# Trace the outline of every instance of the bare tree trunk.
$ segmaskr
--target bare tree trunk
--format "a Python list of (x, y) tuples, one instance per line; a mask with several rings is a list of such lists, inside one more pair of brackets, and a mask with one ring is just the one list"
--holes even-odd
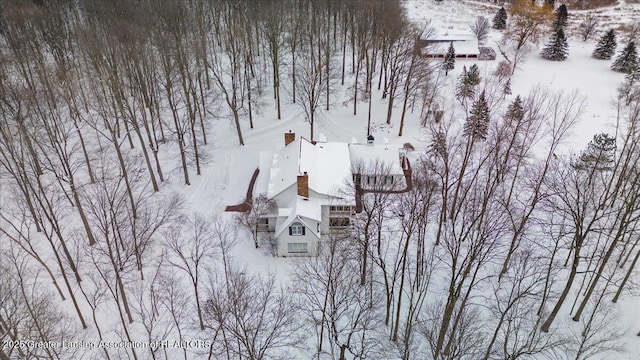
[(580, 250), (582, 245), (583, 237), (584, 236), (576, 234), (574, 238), (574, 251), (573, 262), (571, 266), (570, 272), (564, 288), (556, 304), (549, 315), (546, 321), (542, 324), (540, 328), (542, 332), (548, 332), (550, 327), (567, 297), (577, 273), (577, 270), (580, 259)]
[(113, 132), (111, 132), (112, 138), (112, 142), (116, 151), (116, 153), (121, 170), (121, 174), (125, 182), (126, 189), (128, 197), (130, 202), (133, 218), (137, 218), (137, 213), (136, 209), (137, 207), (136, 203), (134, 199), (133, 193), (130, 182), (129, 177), (128, 171), (121, 151), (119, 145), (119, 143)]
[(624, 277), (620, 283), (617, 290), (612, 302), (615, 303), (617, 302), (626, 284), (634, 270), (637, 263), (640, 258), (640, 251), (637, 251), (635, 256), (628, 269)]

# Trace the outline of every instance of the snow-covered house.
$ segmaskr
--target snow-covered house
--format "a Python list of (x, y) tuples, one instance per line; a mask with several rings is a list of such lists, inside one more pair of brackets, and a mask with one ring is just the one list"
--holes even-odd
[(349, 145), (349, 150), (351, 161), (352, 178), (355, 184), (359, 184), (364, 189), (373, 189), (396, 190), (406, 187), (404, 171), (407, 167), (405, 154), (404, 150), (389, 145), (385, 138), (385, 144), (374, 144), (370, 142), (366, 144), (362, 144), (354, 142)]
[[(274, 151), (261, 152), (260, 157), (259, 173), (254, 189), (254, 196), (264, 193), (277, 204), (277, 211), (262, 218), (260, 226), (264, 230), (272, 233), (276, 242), (278, 256), (315, 256), (322, 238), (333, 232), (344, 230), (350, 226), (350, 220), (355, 210), (354, 180), (361, 181), (364, 188), (373, 182), (388, 181), (390, 185), (401, 183), (404, 179), (398, 149), (388, 145), (350, 144), (339, 142), (312, 142), (302, 137), (296, 138), (295, 133), (289, 132), (285, 134), (285, 145)], [(384, 179), (375, 179), (370, 175), (355, 169), (371, 169), (358, 164), (370, 164), (374, 161), (386, 161), (385, 169), (389, 171)]]
[(459, 30), (445, 29), (438, 32), (426, 39), (421, 39), (422, 51), (423, 56), (431, 58), (444, 58), (448, 50), (450, 44), (453, 44), (456, 58), (464, 58), (477, 59), (480, 54), (480, 50), (478, 41), (476, 37), (472, 32)]

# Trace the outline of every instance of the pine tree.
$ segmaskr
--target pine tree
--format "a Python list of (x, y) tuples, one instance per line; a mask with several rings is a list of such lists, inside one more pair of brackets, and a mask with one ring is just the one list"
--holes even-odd
[(494, 16), (493, 21), (493, 28), (496, 29), (501, 30), (506, 29), (507, 13), (503, 6), (501, 7), (497, 14)]
[(477, 65), (478, 64), (473, 64), (469, 69), (468, 74), (467, 72), (468, 81), (471, 85), (475, 86), (480, 84), (481, 80), (480, 74), (479, 73), (479, 69)]
[(601, 171), (613, 169), (615, 159), (616, 139), (610, 135), (605, 133), (595, 135), (588, 145), (586, 150), (581, 153), (577, 161), (572, 164), (576, 169), (585, 170), (596, 170)]
[(548, 43), (542, 51), (541, 54), (542, 57), (548, 60), (557, 61), (562, 61), (567, 59), (568, 53), (568, 45), (562, 28), (559, 28), (551, 37)]
[(430, 145), (431, 150), (442, 157), (445, 158), (448, 156), (447, 151), (446, 136), (442, 131), (438, 131), (434, 133), (432, 141)]
[(625, 79), (619, 88), (618, 87), (619, 96), (625, 98), (625, 103), (627, 106), (631, 104), (631, 102), (639, 98), (640, 98), (640, 63), (634, 70), (628, 73), (625, 77)]
[(565, 4), (561, 4), (558, 8), (555, 13), (556, 13), (556, 16), (553, 23), (553, 27), (556, 32), (559, 28), (564, 29), (567, 23), (568, 15), (567, 8)]
[(613, 29), (611, 29), (600, 38), (591, 56), (597, 59), (610, 60), (615, 52), (617, 45), (616, 39), (616, 35)]
[(479, 97), (474, 103), (465, 123), (463, 127), (463, 135), (472, 137), (477, 140), (483, 140), (487, 137), (490, 118), (489, 110), (487, 102), (485, 98), (485, 92), (483, 91)]
[(520, 96), (518, 95), (514, 101), (508, 106), (507, 111), (505, 115), (505, 121), (509, 124), (519, 123), (524, 117), (524, 110)]
[(506, 95), (511, 95), (512, 92), (511, 87), (511, 80), (510, 78), (506, 80), (508, 81), (504, 84), (503, 90), (503, 94)]
[(625, 77), (625, 81), (631, 84), (631, 86), (637, 85), (640, 81), (640, 61), (633, 70), (628, 73)]
[(476, 86), (480, 84), (481, 80), (478, 67), (475, 63), (467, 70), (466, 66), (463, 67), (463, 71), (460, 75), (456, 87), (456, 97), (459, 101), (463, 101), (463, 99), (471, 99), (475, 97), (476, 92), (475, 90)]
[(629, 43), (618, 56), (615, 60), (611, 67), (615, 71), (626, 73), (630, 73), (635, 70), (638, 65), (638, 59), (637, 50), (634, 41), (630, 41)]
[(448, 50), (446, 55), (445, 56), (443, 64), (443, 70), (445, 70), (445, 75), (449, 75), (448, 74), (449, 71), (454, 69), (455, 67), (455, 50), (453, 44), (453, 42), (450, 42)]
[(470, 73), (464, 65), (463, 71), (460, 75), (456, 87), (456, 91), (455, 93), (456, 97), (459, 101), (463, 101), (463, 99), (472, 99), (475, 95), (475, 84), (472, 83), (472, 79), (469, 75)]

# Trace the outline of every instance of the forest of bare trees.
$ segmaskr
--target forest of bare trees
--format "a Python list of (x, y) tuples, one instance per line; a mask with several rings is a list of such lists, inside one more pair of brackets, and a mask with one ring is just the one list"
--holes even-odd
[[(618, 340), (626, 330), (616, 325), (615, 304), (635, 290), (640, 248), (640, 98), (618, 101), (619, 124), (615, 134), (598, 134), (578, 155), (564, 155), (559, 150), (581, 118), (585, 100), (576, 92), (555, 92), (541, 87), (514, 96), (504, 90), (529, 45), (542, 32), (523, 8), (518, 10), (501, 49), (510, 59), (499, 72), (478, 74), (471, 82), (465, 67), (457, 99), (442, 101), (440, 61), (422, 58), (417, 39), (431, 36), (433, 29), (408, 22), (401, 0), (346, 1), (326, 0), (172, 1), (6, 0), (0, 4), (0, 359), (191, 359), (585, 359), (622, 348)], [(373, 97), (381, 93), (387, 111), (377, 120), (396, 123), (399, 137), (410, 112), (418, 113), (424, 132), (424, 153), (413, 160), (413, 186), (405, 193), (370, 192), (362, 196), (363, 211), (355, 216), (350, 231), (325, 238), (317, 257), (289, 259), (291, 273), (284, 276), (265, 269), (257, 274), (231, 254), (244, 234), (258, 249), (257, 216), (270, 206), (265, 198), (261, 208), (238, 218), (193, 213), (171, 188), (190, 185), (204, 170), (217, 148), (211, 132), (221, 123), (234, 129), (234, 142), (243, 147), (256, 121), (279, 122), (292, 108), (304, 112), (312, 141), (320, 113), (344, 105), (355, 114), (367, 111), (367, 134), (371, 132)], [(277, 109), (272, 119), (259, 115), (266, 103)], [(370, 170), (383, 176), (389, 170), (379, 163)]]

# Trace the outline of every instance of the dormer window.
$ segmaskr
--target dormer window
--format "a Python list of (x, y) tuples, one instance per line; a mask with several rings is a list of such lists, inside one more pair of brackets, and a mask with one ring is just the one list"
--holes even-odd
[(289, 228), (289, 235), (296, 236), (301, 236), (305, 235), (305, 227), (299, 222), (293, 222)]

